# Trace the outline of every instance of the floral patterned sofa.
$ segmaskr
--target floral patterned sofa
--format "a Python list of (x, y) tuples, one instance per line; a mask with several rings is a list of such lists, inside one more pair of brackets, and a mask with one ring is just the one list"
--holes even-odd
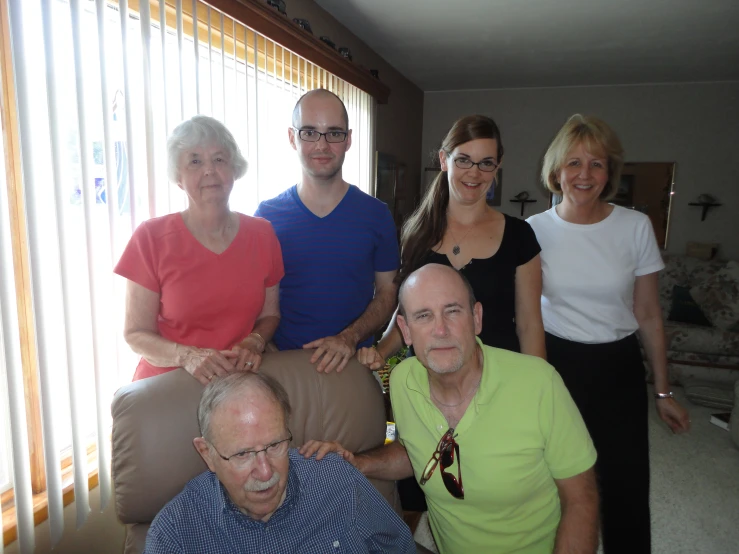
[(691, 388), (707, 398), (698, 403), (721, 407), (730, 406), (733, 401), (733, 385), (739, 378), (739, 262), (720, 260), (705, 261), (690, 257), (672, 254), (664, 254), (665, 268), (660, 275), (660, 302), (665, 320), (668, 364), (671, 382), (685, 386), (689, 399)]

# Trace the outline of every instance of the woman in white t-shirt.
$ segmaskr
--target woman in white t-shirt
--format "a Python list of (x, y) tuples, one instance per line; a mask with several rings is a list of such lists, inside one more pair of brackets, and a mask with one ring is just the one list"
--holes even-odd
[(656, 405), (659, 416), (676, 434), (689, 430), (688, 412), (676, 402), (669, 390), (663, 321), (658, 298), (658, 272), (664, 267), (649, 218), (642, 213), (607, 203), (617, 190), (623, 163), (623, 150), (617, 135), (601, 120), (576, 114), (567, 121), (546, 152), (541, 177), (551, 192), (562, 197), (561, 203), (528, 219), (540, 242), (543, 279), (542, 306), (548, 360), (561, 374), (588, 427), (598, 453), (596, 468), (599, 483), (604, 553), (647, 553), (651, 551), (649, 498), (648, 405), (643, 362), (635, 333), (638, 332), (654, 373)]

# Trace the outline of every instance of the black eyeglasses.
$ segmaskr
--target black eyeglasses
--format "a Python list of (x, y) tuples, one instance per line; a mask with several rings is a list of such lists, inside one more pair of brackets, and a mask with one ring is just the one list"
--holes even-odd
[(293, 438), (288, 429), (289, 437), (285, 439), (269, 444), (265, 448), (258, 450), (244, 450), (227, 457), (222, 455), (215, 447), (212, 443), (208, 443), (222, 459), (231, 463), (239, 469), (244, 469), (250, 466), (256, 459), (259, 453), (264, 452), (267, 457), (274, 459), (284, 457), (288, 450), (289, 444)]
[(484, 160), (477, 163), (473, 162), (468, 158), (455, 158), (454, 162), (456, 166), (462, 169), (471, 169), (474, 165), (478, 166), (479, 170), (485, 172), (493, 172), (497, 168), (499, 164), (492, 160)]
[[(449, 493), (453, 496), (459, 499), (464, 499), (464, 492), (461, 474), (461, 462), (459, 446), (455, 440), (454, 428), (450, 428), (442, 437), (424, 470), (419, 485), (423, 485), (431, 478), (438, 464), (441, 466), (441, 473), (444, 484)], [(458, 468), (458, 477), (446, 472), (447, 468), (453, 465), (456, 451), (456, 455)]]
[(342, 131), (334, 130), (324, 133), (311, 129), (302, 129), (292, 128), (297, 132), (300, 139), (307, 142), (318, 142), (322, 136), (325, 137), (326, 142), (331, 143), (340, 143), (345, 141), (348, 135), (348, 131)]

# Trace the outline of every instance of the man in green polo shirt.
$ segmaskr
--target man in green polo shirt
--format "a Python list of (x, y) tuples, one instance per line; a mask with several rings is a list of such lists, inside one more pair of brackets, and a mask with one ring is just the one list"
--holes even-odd
[(368, 477), (397, 480), (414, 475), (426, 493), (431, 530), (441, 554), (463, 554), (483, 552), (540, 554), (594, 554), (597, 548), (597, 492), (593, 468), (597, 456), (581, 416), (557, 372), (542, 359), (485, 346), (475, 337), (481, 330), (482, 310), (464, 276), (449, 267), (429, 263), (409, 276), (400, 289), (398, 323), (407, 345), (413, 345), (416, 356), (399, 364), (391, 374), (390, 393), (399, 439), (390, 445), (355, 455), (335, 443), (307, 443), (301, 451), (306, 455), (336, 450)]

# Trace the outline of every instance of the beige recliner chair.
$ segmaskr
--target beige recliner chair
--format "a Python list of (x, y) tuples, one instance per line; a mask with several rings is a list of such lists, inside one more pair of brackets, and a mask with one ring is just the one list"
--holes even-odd
[[(181, 491), (187, 482), (208, 468), (192, 445), (192, 439), (200, 435), (197, 419), (197, 408), (203, 387), (182, 368), (163, 375), (131, 383), (118, 390), (113, 401), (112, 467), (117, 515), (127, 527), (125, 554), (138, 554), (142, 552), (150, 523), (163, 506)], [(287, 351), (265, 355), (260, 371), (275, 377), (287, 390), (292, 408), (290, 427), (296, 447), (311, 439), (337, 440), (352, 451), (361, 451), (383, 444), (386, 430), (386, 417), (381, 389), (373, 375), (354, 358), (341, 373), (319, 374), (309, 360), (312, 351)], [(377, 488), (397, 511), (400, 507), (394, 481), (372, 481)]]

